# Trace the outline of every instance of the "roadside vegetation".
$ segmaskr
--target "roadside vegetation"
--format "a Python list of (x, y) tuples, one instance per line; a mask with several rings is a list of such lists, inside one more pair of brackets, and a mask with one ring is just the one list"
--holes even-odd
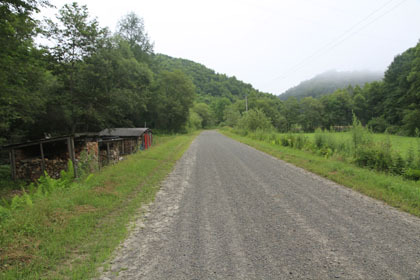
[(139, 152), (114, 165), (108, 166), (92, 174), (87, 173), (81, 178), (74, 180), (71, 167), (58, 180), (52, 179), (47, 176), (40, 178), (37, 183), (23, 190), (21, 195), (2, 201), (0, 208), (0, 279), (88, 279), (94, 276), (98, 267), (107, 259), (115, 248), (127, 235), (129, 222), (138, 214), (141, 206), (152, 201), (159, 188), (160, 183), (171, 170), (198, 132), (190, 134), (155, 137), (155, 145), (151, 149)]

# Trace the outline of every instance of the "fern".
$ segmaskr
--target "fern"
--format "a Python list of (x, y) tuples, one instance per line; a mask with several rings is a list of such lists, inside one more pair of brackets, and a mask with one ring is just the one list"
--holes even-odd
[(23, 198), (26, 205), (32, 208), (33, 206), (33, 202), (29, 194), (27, 193), (26, 192), (23, 188), (22, 191), (23, 189), (23, 193), (22, 198)]
[(89, 183), (94, 176), (94, 174), (89, 174), (84, 181), (84, 183), (87, 183), (85, 184)]
[(0, 206), (4, 206), (2, 207), (9, 209), (11, 208), (11, 203), (4, 198), (3, 199), (2, 197)]
[(0, 221), (1, 221), (9, 217), (10, 215), (10, 209), (7, 208), (0, 205)]
[(11, 201), (10, 208), (11, 210), (15, 210), (21, 208), (23, 205), (23, 201), (22, 197), (21, 197), (17, 195), (13, 197)]
[(68, 166), (67, 171), (62, 170), (60, 173), (60, 179), (58, 179), (58, 182), (57, 182), (60, 187), (62, 187), (66, 188), (70, 186), (74, 179), (74, 166), (72, 161), (70, 159), (68, 162)]

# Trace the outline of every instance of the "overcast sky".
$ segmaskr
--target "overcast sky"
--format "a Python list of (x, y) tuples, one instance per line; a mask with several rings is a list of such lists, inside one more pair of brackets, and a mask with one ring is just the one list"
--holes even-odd
[[(276, 0), (215, 0), (209, 1), (187, 0), (79, 0), (78, 3), (87, 5), (91, 15), (98, 18), (100, 24), (114, 31), (118, 20), (123, 16), (132, 11), (144, 18), (147, 32), (155, 44), (155, 52), (188, 59), (201, 63), (217, 72), (236, 77), (262, 91), (279, 94), (303, 81), (325, 71), (335, 69), (340, 71), (361, 70), (384, 71), (396, 55), (415, 45), (420, 40), (420, 0)], [(58, 8), (73, 1), (49, 0)], [(52, 17), (57, 12), (44, 10), (42, 16)]]

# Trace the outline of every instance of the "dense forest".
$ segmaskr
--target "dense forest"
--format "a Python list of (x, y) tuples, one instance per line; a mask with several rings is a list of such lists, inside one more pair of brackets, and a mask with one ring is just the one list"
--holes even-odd
[(279, 98), (283, 100), (293, 96), (299, 99), (310, 96), (315, 97), (319, 97), (323, 95), (329, 94), (341, 88), (345, 88), (350, 85), (354, 87), (357, 86), (363, 86), (367, 83), (383, 79), (383, 73), (366, 71), (338, 71), (332, 70), (320, 74), (308, 80), (302, 82), (298, 85), (289, 89), (280, 95)]
[[(179, 131), (184, 129), (195, 98), (195, 88), (189, 77), (181, 71), (155, 71), (153, 46), (145, 30), (143, 19), (132, 13), (127, 15), (119, 21), (117, 31), (113, 34), (106, 28), (101, 28), (98, 22), (89, 15), (87, 7), (72, 3), (61, 8), (56, 19), (37, 22), (33, 17), (43, 6), (50, 5), (44, 1), (2, 1), (0, 8), (0, 37), (2, 47), (0, 51), (0, 142), (4, 143), (43, 137), (45, 133), (56, 135), (66, 134), (83, 131), (98, 131), (106, 127), (126, 127), (147, 125), (170, 131)], [(49, 41), (48, 46), (38, 46), (35, 42), (41, 36)]]
[[(195, 62), (154, 53), (154, 47), (146, 31), (142, 18), (132, 12), (121, 19), (115, 32), (102, 28), (95, 18), (90, 16), (87, 7), (73, 3), (61, 7), (56, 18), (39, 22), (34, 19), (34, 14), (50, 4), (46, 1), (17, 1), (7, 0), (0, 3), (0, 132), (0, 144), (14, 142), (43, 137), (45, 133), (53, 136), (85, 131), (98, 131), (107, 127), (142, 127), (146, 123), (148, 127), (169, 132), (178, 132), (221, 125), (238, 126), (253, 130), (260, 128), (273, 129), (280, 131), (312, 131), (319, 128), (351, 125), (353, 112), (364, 125), (369, 125), (374, 131), (416, 135), (420, 127), (420, 44), (395, 57), (385, 74), (383, 80), (367, 83), (363, 86), (349, 84), (329, 94), (328, 90), (313, 97), (280, 99), (274, 95), (261, 92), (235, 78), (220, 74)], [(38, 44), (40, 36), (49, 42), (46, 47)], [(313, 91), (320, 91), (315, 85)]]

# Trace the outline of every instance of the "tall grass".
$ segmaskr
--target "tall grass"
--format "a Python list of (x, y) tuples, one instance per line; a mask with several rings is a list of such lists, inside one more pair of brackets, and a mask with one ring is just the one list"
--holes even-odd
[[(401, 175), (408, 179), (415, 180), (420, 180), (420, 138), (415, 138), (385, 135), (378, 135), (373, 133), (366, 128), (362, 126), (354, 115), (352, 127), (349, 132), (332, 132), (328, 130), (317, 129), (314, 134), (296, 133), (278, 133), (263, 131), (255, 131), (255, 132), (233, 129), (232, 132), (248, 138), (286, 147), (307, 151), (327, 158), (334, 157), (361, 167), (378, 171), (397, 175)], [(413, 143), (417, 143), (417, 149), (413, 148)], [(397, 137), (392, 142), (391, 137)]]

